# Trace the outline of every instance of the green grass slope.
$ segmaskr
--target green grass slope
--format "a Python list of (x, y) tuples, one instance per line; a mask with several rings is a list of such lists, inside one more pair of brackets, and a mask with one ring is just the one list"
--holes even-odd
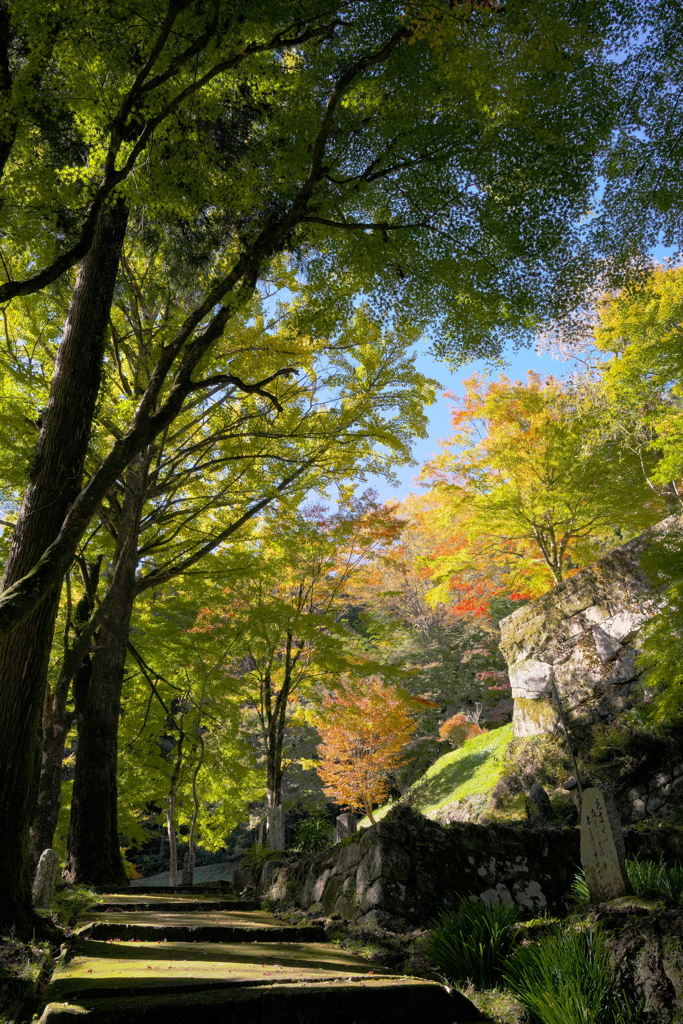
[[(469, 739), (460, 747), (445, 754), (432, 764), (422, 777), (416, 781), (410, 789), (410, 801), (412, 806), (421, 813), (431, 817), (436, 816), (438, 811), (450, 804), (470, 797), (483, 796), (491, 793), (502, 773), (505, 754), (508, 746), (513, 737), (513, 728), (511, 724)], [(380, 820), (393, 804), (386, 804), (375, 813), (375, 819)], [(359, 823), (359, 827), (365, 827), (370, 823), (364, 817)]]

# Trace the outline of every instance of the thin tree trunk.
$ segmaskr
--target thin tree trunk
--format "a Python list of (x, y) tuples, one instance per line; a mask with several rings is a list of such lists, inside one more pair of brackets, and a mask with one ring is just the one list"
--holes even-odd
[[(182, 885), (194, 885), (195, 856), (194, 839), (199, 808), (199, 801), (197, 787), (197, 777), (203, 763), (205, 751), (205, 746), (203, 738), (200, 733), (199, 737), (200, 745), (200, 755), (192, 775), (192, 790), (193, 810), (188, 839), (188, 851), (185, 856), (183, 868)], [(204, 689), (200, 701), (200, 710), (203, 704)], [(198, 728), (202, 727), (198, 723)]]
[(175, 822), (175, 784), (173, 784), (169, 794), (167, 810), (166, 814), (169, 846), (169, 884), (176, 887), (178, 883), (178, 868), (177, 845)]
[[(93, 245), (80, 270), (57, 357), (48, 404), (41, 417), (39, 439), (13, 537), (2, 583), (3, 590), (27, 575), (58, 534), (68, 510), (79, 491), (100, 382), (103, 356), (111, 305), (126, 224), (126, 211), (119, 206), (100, 215)], [(33, 928), (29, 847), (29, 831), (36, 805), (41, 743), (40, 727), (47, 683), (47, 668), (59, 598), (60, 583), (53, 584), (45, 592), (28, 618), (0, 643), (0, 749), (3, 759), (0, 775), (0, 821), (13, 823), (5, 834), (3, 883), (0, 887), (0, 933), (13, 927), (24, 933)]]
[(267, 729), (266, 736), (267, 749), (266, 756), (267, 778), (267, 792), (268, 848), (272, 850), (285, 848), (284, 816), (282, 806), (282, 785), (284, 773), (282, 762), (283, 745), (288, 703), (292, 687), (293, 672), (300, 653), (300, 649), (293, 653), (293, 637), (288, 633), (285, 653), (283, 682), (273, 706), (270, 675), (266, 681), (266, 698), (264, 702), (265, 717)]
[(280, 702), (281, 693), (276, 704), (276, 709), (269, 724), (268, 734), (267, 767), (267, 815), (268, 825), (267, 844), (269, 849), (281, 849), (285, 847), (284, 820), (282, 808), (282, 783), (283, 779), (282, 758), (283, 743), (286, 708), (286, 701)]
[(120, 850), (117, 816), (117, 758), (121, 692), (124, 677), (138, 556), (137, 547), (141, 513), (145, 498), (149, 454), (145, 454), (131, 465), (126, 477), (126, 487), (113, 567), (106, 597), (107, 609), (101, 619), (88, 690), (80, 722), (67, 855), (64, 876), (67, 881), (99, 885), (127, 885)]
[(66, 706), (69, 689), (68, 680), (66, 686), (57, 688), (47, 696), (43, 725), (43, 738), (42, 761), (36, 811), (30, 831), (30, 845), (31, 873), (35, 873), (41, 854), (45, 849), (52, 848), (61, 804), (62, 768), (66, 738), (75, 718), (75, 712), (68, 712)]
[(377, 823), (372, 811), (372, 807), (370, 803), (367, 798), (363, 794), (363, 803), (366, 814), (368, 818), (372, 825), (374, 825)]

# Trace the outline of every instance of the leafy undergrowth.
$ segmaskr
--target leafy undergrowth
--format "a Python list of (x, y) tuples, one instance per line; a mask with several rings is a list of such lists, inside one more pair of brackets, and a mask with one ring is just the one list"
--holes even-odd
[(481, 991), (470, 985), (461, 990), (464, 994), (492, 1024), (529, 1024), (530, 1019), (521, 1002), (511, 993), (504, 989), (500, 988)]
[[(404, 933), (394, 933), (383, 929), (376, 925), (362, 926), (335, 923), (335, 930), (328, 931), (328, 939), (346, 950), (394, 973), (433, 980), (442, 980), (440, 975), (435, 976), (433, 963), (427, 955), (428, 932), (420, 930)], [(520, 1001), (510, 992), (502, 988), (480, 990), (469, 984), (464, 986), (457, 986), (492, 1024), (530, 1024), (530, 1019)]]
[(342, 924), (335, 922), (333, 927), (328, 931), (328, 940), (351, 952), (395, 973), (432, 979), (433, 975), (430, 962), (425, 955), (424, 946), (427, 934), (423, 929), (402, 933), (395, 933), (374, 925), (364, 925)]
[(35, 943), (24, 943), (14, 939), (5, 937), (0, 939), (0, 1024), (13, 1019), (25, 1003), (34, 993), (37, 985), (52, 960), (53, 950), (48, 942)]
[(478, 901), (463, 900), (457, 912), (445, 912), (434, 922), (425, 949), (428, 956), (435, 966), (450, 982), (459, 983), (470, 981), (482, 989), (495, 986), (502, 982), (502, 972), (513, 948), (515, 937), (512, 927), (518, 917), (518, 907), (507, 907), (502, 903), (488, 905)]
[[(415, 782), (409, 791), (409, 799), (412, 807), (423, 814), (431, 817), (447, 805), (470, 797), (491, 795), (503, 772), (505, 754), (512, 737), (513, 726), (510, 724), (471, 738), (460, 747), (445, 754), (430, 766), (423, 776)], [(385, 815), (393, 804), (387, 804), (373, 814), (378, 821)], [(366, 827), (370, 822), (364, 817), (358, 827)]]
[(80, 917), (92, 910), (102, 902), (102, 898), (92, 889), (85, 885), (78, 884), (76, 885), (57, 885), (50, 907), (49, 914), (54, 924), (61, 928), (73, 928)]

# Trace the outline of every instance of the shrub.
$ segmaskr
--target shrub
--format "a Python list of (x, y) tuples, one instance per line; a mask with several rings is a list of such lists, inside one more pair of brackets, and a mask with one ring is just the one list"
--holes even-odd
[(425, 953), (448, 981), (455, 984), (469, 982), (482, 989), (495, 987), (502, 979), (503, 968), (513, 948), (514, 936), (511, 927), (516, 920), (518, 912), (517, 907), (508, 907), (501, 903), (489, 905), (479, 901), (464, 900), (457, 912), (444, 912), (432, 926), (431, 932), (425, 946)]
[(252, 870), (252, 873), (261, 871), (267, 861), (278, 859), (283, 856), (284, 851), (276, 850), (272, 851), (266, 846), (262, 844), (254, 844), (245, 853), (242, 860), (243, 865)]
[(557, 738), (549, 736), (535, 736), (513, 739), (506, 752), (502, 781), (509, 792), (514, 794), (526, 792), (535, 781), (548, 790), (555, 790), (572, 772), (572, 764), (567, 752)]
[(83, 884), (68, 885), (64, 884), (57, 884), (50, 907), (50, 915), (54, 923), (60, 927), (74, 927), (80, 917), (93, 910), (102, 902), (102, 898), (94, 890)]
[(536, 943), (519, 947), (510, 960), (504, 973), (506, 982), (528, 1011), (534, 1024), (638, 1024), (640, 1009), (629, 1004), (624, 994), (615, 990), (607, 949), (599, 929), (591, 929), (584, 932), (559, 930)]
[(321, 852), (333, 845), (335, 837), (335, 830), (321, 813), (316, 813), (302, 820), (296, 827), (294, 850), (309, 853)]
[(130, 847), (121, 847), (120, 849), (124, 871), (126, 878), (130, 880), (142, 878), (142, 874), (138, 869), (137, 865), (131, 861), (127, 859), (126, 855)]
[(487, 731), (471, 720), (464, 713), (460, 713), (453, 716), (442, 723), (439, 730), (439, 740), (443, 741), (447, 740), (453, 748), (458, 748), (467, 740), (475, 736)]

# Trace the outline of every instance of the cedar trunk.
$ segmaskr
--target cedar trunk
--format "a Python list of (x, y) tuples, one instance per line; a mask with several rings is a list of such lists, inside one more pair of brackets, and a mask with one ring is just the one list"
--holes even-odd
[(135, 577), (138, 561), (137, 547), (141, 514), (146, 492), (148, 457), (147, 452), (132, 464), (127, 474), (126, 489), (111, 576), (105, 597), (107, 609), (102, 618), (92, 661), (91, 675), (79, 725), (78, 742), (66, 864), (63, 875), (67, 881), (97, 885), (127, 885), (120, 849), (117, 816), (117, 764), (120, 706), (134, 597)]
[[(56, 537), (68, 510), (79, 491), (100, 382), (106, 334), (126, 224), (125, 208), (118, 206), (101, 214), (92, 247), (80, 269), (55, 366), (48, 404), (41, 417), (37, 447), (19, 514), (2, 583), (3, 590), (25, 576)], [(0, 933), (15, 927), (21, 934), (33, 929), (29, 843), (29, 831), (36, 805), (41, 749), (41, 722), (47, 683), (47, 668), (59, 598), (59, 583), (48, 589), (33, 612), (0, 645), (0, 821), (13, 824), (5, 831), (3, 847), (3, 883), (0, 887)]]

